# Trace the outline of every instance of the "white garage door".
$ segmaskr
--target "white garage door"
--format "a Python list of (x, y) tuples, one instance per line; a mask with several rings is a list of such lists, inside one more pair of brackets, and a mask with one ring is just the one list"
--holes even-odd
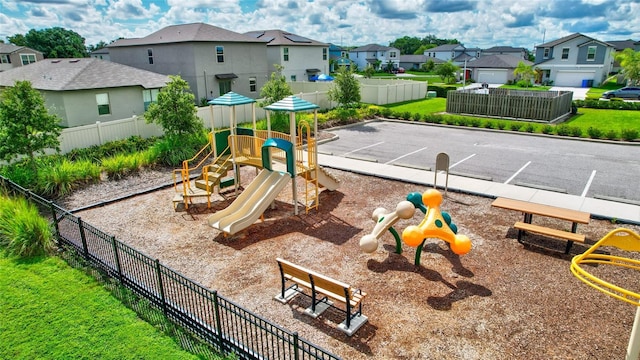
[(579, 87), (581, 87), (583, 80), (593, 80), (595, 76), (595, 71), (570, 71), (564, 70), (562, 71), (558, 71), (554, 82), (554, 86)]
[(503, 84), (507, 83), (508, 75), (507, 70), (495, 69), (478, 69), (477, 83), (499, 84)]

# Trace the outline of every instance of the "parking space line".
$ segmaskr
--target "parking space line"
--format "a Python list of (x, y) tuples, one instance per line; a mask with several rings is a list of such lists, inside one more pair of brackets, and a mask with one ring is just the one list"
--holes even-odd
[(383, 141), (381, 142), (380, 142), (367, 146), (356, 149), (343, 154), (343, 156), (346, 155), (362, 150), (379, 145), (384, 143), (384, 141)]
[(457, 162), (450, 166), (449, 165), (449, 169), (450, 169), (469, 159), (475, 156), (476, 155), (475, 153)]
[(589, 179), (581, 195), (582, 198), (586, 197), (586, 195), (592, 183), (596, 173), (596, 170), (593, 170)]
[(423, 150), (427, 149), (427, 147), (423, 147), (423, 148), (417, 150), (406, 154), (391, 160), (385, 163), (385, 164), (389, 164), (394, 162), (398, 160), (408, 156), (419, 152)]
[(507, 184), (511, 182), (518, 174), (524, 170), (527, 166), (531, 164), (531, 161), (529, 161), (515, 173), (507, 180), (502, 184)]

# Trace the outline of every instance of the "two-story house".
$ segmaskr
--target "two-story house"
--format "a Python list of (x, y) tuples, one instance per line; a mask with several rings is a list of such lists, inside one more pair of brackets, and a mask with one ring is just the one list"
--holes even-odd
[[(615, 52), (621, 52), (628, 48), (634, 51), (640, 51), (640, 41), (635, 41), (630, 39), (628, 40), (621, 40), (607, 41), (607, 43), (615, 47)], [(614, 61), (612, 72), (618, 73), (622, 70), (620, 64), (616, 61)]]
[(377, 66), (376, 70), (385, 69), (390, 62), (394, 69), (400, 68), (400, 50), (396, 48), (374, 44), (369, 44), (367, 45), (355, 48), (349, 51), (349, 59), (356, 65), (358, 70), (363, 71), (369, 64), (372, 66)]
[(150, 103), (157, 100), (157, 94), (170, 80), (168, 76), (155, 73), (95, 58), (66, 58), (64, 59), (44, 59), (35, 63), (0, 72), (0, 87), (12, 87), (17, 80), (31, 82), (33, 88), (40, 91), (50, 112), (59, 116), (62, 120), (60, 126), (72, 127), (129, 118), (135, 115), (142, 115)]
[(521, 60), (528, 60), (528, 50), (522, 47), (500, 46), (496, 46), (482, 50), (480, 54), (481, 56), (502, 55), (510, 55), (515, 57)]
[(30, 64), (44, 59), (43, 53), (24, 46), (18, 46), (11, 44), (0, 43), (0, 71), (5, 71), (14, 68)]
[(579, 87), (598, 86), (604, 81), (613, 68), (613, 57), (614, 47), (610, 44), (579, 33), (575, 33), (556, 40), (536, 46), (534, 67), (542, 71), (542, 82), (551, 81), (557, 86)]
[(264, 40), (259, 39), (203, 23), (193, 23), (168, 26), (142, 38), (128, 39), (120, 39), (108, 45), (110, 61), (166, 75), (179, 75), (188, 82), (191, 90), (198, 101), (218, 97), (230, 91), (252, 98), (258, 98), (261, 88), (268, 79), (267, 56), (267, 46)]
[(266, 62), (269, 73), (275, 72), (275, 65), (279, 65), (283, 67), (282, 75), (290, 82), (309, 80), (312, 76), (324, 73), (329, 74), (329, 44), (321, 42), (280, 30), (258, 30), (245, 33), (246, 36), (265, 42), (267, 46)]
[(463, 66), (466, 60), (467, 63), (474, 60), (481, 55), (481, 49), (477, 48), (466, 48), (460, 44), (445, 44), (426, 50), (423, 54), (429, 57), (437, 58), (445, 62), (452, 61), (455, 66)]

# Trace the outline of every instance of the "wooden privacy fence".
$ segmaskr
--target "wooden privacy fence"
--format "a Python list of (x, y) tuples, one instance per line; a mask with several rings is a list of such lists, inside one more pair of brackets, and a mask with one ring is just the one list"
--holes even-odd
[(526, 91), (506, 89), (489, 89), (487, 94), (487, 90), (473, 90), (451, 91), (447, 92), (447, 104), (446, 109), (447, 113), (476, 115), (492, 117), (542, 121), (552, 123), (560, 120), (571, 112), (572, 102), (572, 91)]
[[(119, 241), (115, 237), (96, 228), (56, 204), (37, 195), (0, 175), (0, 192), (14, 196), (22, 196), (38, 207), (42, 215), (52, 219), (54, 233), (61, 251), (74, 253), (88, 265), (98, 270), (108, 278), (142, 298), (148, 300), (152, 307), (161, 311), (168, 320), (193, 334), (203, 342), (223, 353), (233, 352), (242, 359), (327, 360), (341, 360), (338, 356), (265, 319), (245, 309), (220, 295), (214, 290), (208, 289), (160, 263), (159, 259), (154, 259)], [(66, 260), (75, 256), (61, 256)]]

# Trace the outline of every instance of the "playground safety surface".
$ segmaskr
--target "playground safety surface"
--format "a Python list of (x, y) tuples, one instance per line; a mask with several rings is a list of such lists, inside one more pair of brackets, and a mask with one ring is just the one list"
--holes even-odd
[[(285, 187), (275, 203), (277, 208), (265, 211), (265, 220), (229, 238), (207, 225), (206, 218), (214, 211), (230, 205), (234, 194), (213, 199), (215, 210), (201, 205), (190, 207), (190, 212), (175, 212), (171, 203), (173, 188), (160, 190), (78, 213), (86, 221), (177, 271), (263, 317), (346, 359), (624, 359), (636, 308), (590, 288), (574, 277), (569, 270), (571, 257), (582, 252), (613, 229), (623, 226), (640, 233), (640, 227), (595, 220), (577, 229), (587, 237), (586, 244), (574, 244), (570, 255), (563, 255), (566, 242), (532, 235), (527, 235), (525, 247), (517, 242), (513, 224), (521, 219), (521, 214), (491, 207), (492, 199), (449, 192), (440, 208), (449, 213), (459, 233), (470, 237), (473, 248), (467, 255), (457, 256), (441, 240), (429, 239), (423, 250), (420, 267), (414, 265), (415, 248), (403, 245), (403, 254), (396, 254), (393, 236), (387, 231), (382, 237), (377, 251), (371, 254), (360, 251), (359, 239), (373, 230), (372, 212), (379, 206), (390, 211), (411, 192), (424, 192), (428, 187), (331, 170), (342, 181), (338, 191), (321, 193), (320, 210), (293, 216), (291, 186)], [(333, 310), (316, 319), (303, 315), (310, 299), (299, 296), (286, 306), (272, 299), (281, 289), (276, 257), (280, 257), (360, 288), (368, 293), (362, 311), (370, 320), (350, 338), (336, 328), (344, 316)], [(71, 209), (146, 189), (171, 180), (169, 171), (158, 169), (130, 177), (120, 182), (106, 182), (78, 191), (60, 203)], [(628, 289), (639, 291), (638, 274), (611, 267), (601, 266), (592, 270), (598, 275)], [(399, 233), (408, 226), (419, 224), (424, 215), (417, 210), (412, 219), (399, 221), (394, 227)], [(540, 224), (569, 229), (570, 224), (539, 218)], [(254, 168), (242, 168), (243, 183), (247, 183), (255, 173)]]

